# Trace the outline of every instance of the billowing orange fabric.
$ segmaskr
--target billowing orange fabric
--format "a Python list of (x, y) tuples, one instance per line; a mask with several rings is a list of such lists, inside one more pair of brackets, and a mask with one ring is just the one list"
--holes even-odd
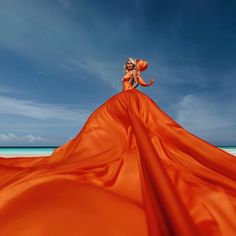
[(148, 62), (145, 60), (137, 59), (136, 61), (138, 70), (143, 71), (145, 71), (148, 67)]
[(236, 231), (236, 158), (232, 155), (201, 139), (192, 134), (178, 124), (169, 116), (148, 96), (136, 89), (121, 91), (109, 99), (92, 113), (77, 136), (65, 144), (59, 147), (49, 156), (6, 158), (0, 158), (0, 235), (13, 236), (62, 236), (66, 235), (79, 236), (92, 236), (96, 235), (111, 236), (234, 236)]
[(145, 60), (138, 59), (137, 61), (136, 59), (137, 66), (137, 70), (138, 74), (137, 77), (140, 85), (144, 86), (146, 86), (144, 87), (149, 86), (154, 83), (154, 79), (152, 78), (151, 77), (150, 83), (146, 83), (144, 79), (141, 76), (141, 72), (146, 70), (148, 66), (148, 62)]

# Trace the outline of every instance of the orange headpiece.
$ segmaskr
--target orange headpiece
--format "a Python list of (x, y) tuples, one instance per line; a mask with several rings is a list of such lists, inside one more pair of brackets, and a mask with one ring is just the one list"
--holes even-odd
[(137, 69), (141, 71), (142, 71), (146, 70), (148, 66), (148, 62), (144, 60), (136, 59)]
[(140, 85), (145, 86), (150, 86), (152, 83), (153, 85), (154, 79), (151, 79), (149, 84), (147, 84), (141, 76), (141, 71), (145, 71), (146, 70), (148, 66), (148, 62), (144, 60), (138, 59), (136, 59), (137, 68), (138, 74), (138, 78), (137, 76)]

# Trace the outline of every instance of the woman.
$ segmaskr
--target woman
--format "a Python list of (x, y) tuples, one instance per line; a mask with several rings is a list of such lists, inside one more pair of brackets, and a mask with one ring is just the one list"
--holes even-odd
[(109, 99), (91, 114), (79, 134), (67, 143), (57, 148), (51, 155), (46, 157), (19, 158), (0, 158), (0, 235), (17, 236), (81, 235), (92, 236), (96, 235), (111, 236), (208, 236), (234, 236), (236, 231), (236, 157), (195, 136), (183, 128), (170, 117), (149, 97), (137, 89), (131, 89), (138, 85), (147, 85), (141, 77), (140, 72), (147, 68), (147, 62), (142, 60), (133, 61), (129, 58), (125, 68), (131, 79), (129, 83), (134, 82), (133, 86), (128, 85), (128, 80), (123, 80), (123, 90)]
[(141, 76), (141, 71), (145, 71), (148, 66), (148, 65), (147, 61), (142, 60), (138, 59), (128, 58), (124, 66), (124, 71), (125, 75), (124, 76), (122, 79), (123, 86), (123, 90), (121, 91), (125, 91), (131, 89), (136, 88), (139, 84), (143, 86), (150, 86), (154, 81), (152, 78), (149, 84), (148, 84), (145, 82)]

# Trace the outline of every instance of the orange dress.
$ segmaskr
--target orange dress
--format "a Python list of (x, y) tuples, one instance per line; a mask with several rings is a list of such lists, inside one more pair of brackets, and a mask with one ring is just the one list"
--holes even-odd
[(122, 79), (123, 87), (122, 91), (125, 91), (133, 88), (133, 87), (130, 80), (131, 80), (132, 75), (132, 71), (128, 71), (124, 76)]
[[(149, 84), (147, 84), (141, 76), (141, 71), (142, 71), (146, 70), (148, 66), (148, 62), (144, 60), (138, 60), (137, 63), (137, 77), (138, 83), (142, 86), (149, 86), (154, 83), (154, 79), (151, 79)], [(133, 89), (133, 87), (130, 80), (133, 75), (133, 71), (131, 70), (126, 73), (122, 79), (123, 87), (122, 91), (127, 91), (125, 90)]]
[(49, 156), (5, 158), (0, 158), (0, 235), (13, 236), (66, 236), (93, 236), (97, 235), (110, 236), (236, 236), (236, 157), (192, 134), (178, 124), (169, 116), (148, 96), (136, 89), (118, 92), (92, 113), (79, 133), (70, 141), (59, 147)]

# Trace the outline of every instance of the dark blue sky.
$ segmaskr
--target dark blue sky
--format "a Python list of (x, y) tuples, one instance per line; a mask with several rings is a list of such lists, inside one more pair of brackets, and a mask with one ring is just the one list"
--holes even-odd
[(113, 95), (121, 91), (122, 87), (121, 79), (123, 75), (122, 68), (127, 57), (143, 58), (149, 62), (149, 69), (142, 74), (147, 81), (153, 76), (156, 81), (153, 86), (146, 88), (138, 87), (138, 89), (150, 96), (159, 106), (182, 126), (189, 131), (203, 139), (215, 145), (236, 145), (236, 16), (236, 1), (203, 0), (145, 1), (135, 0), (125, 1), (45, 0), (0, 0), (0, 146), (9, 145), (61, 145), (77, 134), (91, 113)]

